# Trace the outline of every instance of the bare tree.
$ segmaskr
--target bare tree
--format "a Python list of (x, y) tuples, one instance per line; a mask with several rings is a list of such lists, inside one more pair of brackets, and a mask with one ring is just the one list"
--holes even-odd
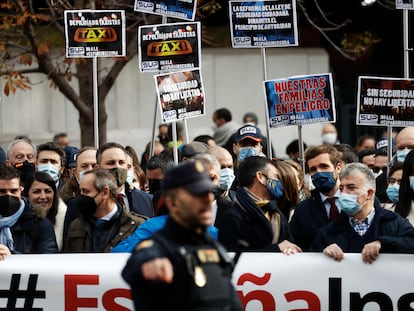
[[(15, 93), (17, 89), (30, 90), (31, 84), (28, 73), (43, 73), (50, 81), (50, 85), (56, 88), (73, 103), (79, 114), (79, 121), (81, 132), (81, 145), (90, 145), (94, 144), (93, 125), (93, 98), (92, 59), (65, 59), (63, 50), (64, 42), (63, 14), (65, 10), (74, 9), (124, 9), (127, 17), (127, 56), (123, 58), (117, 58), (109, 62), (105, 61), (105, 68), (98, 62), (99, 100), (99, 142), (106, 142), (107, 124), (107, 115), (105, 105), (105, 99), (123, 68), (137, 53), (137, 29), (139, 25), (160, 23), (162, 19), (158, 16), (134, 12), (132, 6), (133, 0), (46, 0), (42, 1), (26, 0), (3, 0), (0, 4), (0, 76), (6, 79), (4, 90), (5, 94)], [(370, 32), (356, 33), (347, 33), (339, 40), (330, 35), (346, 27), (351, 21), (345, 16), (338, 17), (338, 8), (334, 10), (328, 5), (338, 1), (324, 0), (298, 0), (298, 7), (309, 24), (320, 32), (325, 39), (340, 53), (346, 58), (355, 59), (380, 39)], [(197, 20), (203, 20), (219, 11), (222, 12), (227, 4), (222, 0), (199, 0), (197, 10)], [(215, 31), (203, 32), (203, 43), (210, 45), (221, 45), (228, 40), (221, 33), (215, 36)], [(392, 0), (378, 0), (379, 5), (392, 9)], [(77, 81), (77, 88), (72, 87), (70, 82), (75, 77)], [(342, 0), (341, 5), (346, 6), (350, 3)]]
[[(123, 58), (113, 58), (110, 67), (103, 68), (98, 60), (99, 102), (99, 139), (101, 143), (106, 142), (107, 122), (107, 114), (105, 106), (105, 99), (120, 72), (128, 62), (137, 52), (137, 29), (139, 25), (159, 22), (159, 17), (132, 12), (131, 1), (104, 1), (78, 0), (72, 5), (69, 1), (61, 0), (45, 0), (43, 9), (35, 0), (8, 0), (0, 4), (0, 12), (2, 20), (0, 26), (0, 75), (6, 79), (4, 90), (5, 94), (15, 93), (17, 89), (29, 90), (31, 86), (28, 74), (33, 73), (44, 73), (50, 81), (51, 86), (58, 89), (63, 95), (71, 101), (79, 113), (79, 121), (81, 132), (81, 145), (93, 145), (94, 141), (93, 128), (93, 75), (91, 59), (66, 59), (62, 50), (64, 40), (63, 11), (70, 9), (126, 9), (127, 23), (127, 56)], [(71, 86), (70, 80), (77, 78), (77, 89)]]

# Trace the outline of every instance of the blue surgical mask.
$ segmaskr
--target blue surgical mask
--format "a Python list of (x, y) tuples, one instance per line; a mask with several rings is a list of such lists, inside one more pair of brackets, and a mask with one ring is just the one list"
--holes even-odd
[(130, 170), (128, 170), (127, 173), (126, 182), (131, 185), (134, 181), (135, 176), (134, 175), (134, 171)]
[(239, 149), (239, 151), (238, 160), (241, 162), (245, 159), (252, 156), (257, 156), (259, 155), (259, 151), (256, 148), (252, 147), (243, 147)]
[(362, 209), (363, 205), (362, 205), (357, 202), (358, 197), (359, 196), (355, 194), (341, 193), (341, 194), (338, 199), (338, 204), (341, 210), (341, 211), (350, 216), (352, 216), (359, 212)]
[(235, 178), (234, 172), (233, 169), (229, 168), (224, 168), (220, 170), (220, 190), (225, 191), (229, 190)]
[(312, 177), (312, 182), (316, 189), (321, 192), (324, 193), (328, 193), (332, 190), (333, 190), (337, 182), (335, 178), (334, 177), (333, 172), (316, 172)]
[(407, 155), (411, 150), (411, 149), (406, 148), (402, 150), (397, 150), (396, 153), (397, 162), (401, 162), (402, 163), (404, 162)]
[(86, 171), (85, 169), (85, 171), (81, 171), (79, 174), (79, 178), (76, 177), (78, 183), (79, 185)]
[(386, 188), (386, 193), (391, 202), (395, 203), (399, 201), (399, 193), (400, 185), (397, 183), (392, 184), (388, 185), (387, 190)]
[(59, 168), (49, 163), (45, 163), (47, 164), (39, 164), (37, 167), (37, 171), (42, 172), (48, 173), (56, 183), (59, 179)]
[(412, 191), (413, 190), (414, 192), (414, 176), (409, 176), (410, 187)]
[(278, 200), (282, 198), (284, 194), (283, 187), (283, 186), (280, 180), (274, 179), (267, 177), (267, 187), (273, 200)]

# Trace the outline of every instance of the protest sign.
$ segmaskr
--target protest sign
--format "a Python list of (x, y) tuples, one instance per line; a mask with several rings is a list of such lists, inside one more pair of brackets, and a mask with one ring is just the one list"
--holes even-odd
[(387, 78), (360, 76), (358, 80), (358, 88), (357, 109), (356, 122), (358, 125), (381, 126), (391, 126), (402, 127), (414, 125), (414, 79)]
[(330, 73), (323, 74), (291, 77), (287, 78), (264, 81), (264, 88), (266, 101), (269, 114), (269, 123), (270, 127), (278, 127), (292, 125), (299, 125), (324, 122), (336, 122), (335, 103), (333, 93), (333, 86), (332, 77)]
[(162, 120), (163, 123), (186, 119), (192, 117), (201, 116), (205, 114), (204, 97), (204, 89), (199, 68), (189, 71), (183, 71), (166, 74), (154, 75), (157, 92), (157, 97), (161, 108)]
[(157, 0), (135, 0), (134, 9), (136, 11), (169, 17), (192, 21), (195, 19), (196, 5), (196, 0)]
[(125, 12), (121, 10), (112, 11), (106, 10), (92, 11), (94, 10), (69, 10), (64, 13), (66, 44), (66, 57), (82, 58), (105, 57), (121, 57), (126, 55), (125, 28)]
[[(296, 310), (329, 311), (394, 310), (412, 310), (414, 295), (412, 291), (412, 281), (414, 274), (412, 267), (413, 255), (395, 254), (382, 254), (372, 265), (364, 264), (360, 254), (345, 254), (344, 260), (337, 262), (321, 253), (303, 253), (289, 256), (279, 253), (262, 253), (248, 252), (242, 254), (233, 274), (232, 282), (246, 311), (269, 310), (275, 311)], [(96, 310), (127, 311), (134, 310), (131, 292), (128, 286), (121, 277), (121, 272), (130, 254), (88, 254), (10, 255), (0, 265), (0, 310), (16, 311), (21, 310), (65, 311)]]
[(409, 9), (414, 10), (414, 0), (397, 0), (395, 1), (396, 7), (396, 9)]
[(275, 47), (298, 46), (296, 4), (295, 0), (267, 0), (265, 1), (229, 1), (229, 7), (231, 34), (232, 48), (258, 48)]
[(138, 40), (139, 66), (141, 72), (176, 71), (200, 67), (201, 43), (201, 27), (200, 22), (188, 22), (186, 23), (175, 23), (160, 25), (143, 26), (139, 27)]

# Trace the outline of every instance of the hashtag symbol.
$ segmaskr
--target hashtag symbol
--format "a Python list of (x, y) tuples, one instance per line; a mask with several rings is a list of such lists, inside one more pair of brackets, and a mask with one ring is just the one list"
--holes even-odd
[[(7, 305), (4, 309), (0, 307), (0, 311), (21, 311), (25, 310), (38, 311), (42, 311), (44, 308), (33, 308), (33, 304), (35, 299), (46, 299), (46, 292), (37, 290), (36, 289), (38, 278), (38, 274), (31, 274), (30, 273), (26, 290), (19, 290), (21, 275), (19, 274), (12, 274), (12, 276), (10, 284), (10, 288), (6, 290), (0, 290), (0, 299), (5, 298), (7, 301)], [(23, 299), (25, 305), (21, 308), (17, 307), (17, 299)]]

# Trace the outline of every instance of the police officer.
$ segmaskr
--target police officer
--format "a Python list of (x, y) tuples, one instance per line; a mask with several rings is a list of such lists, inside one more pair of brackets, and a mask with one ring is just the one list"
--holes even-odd
[(122, 275), (131, 288), (136, 310), (187, 310), (191, 311), (204, 310), (242, 310), (242, 306), (231, 283), (232, 262), (223, 248), (206, 233), (206, 227), (212, 223), (212, 212), (211, 203), (215, 199), (211, 191), (215, 186), (208, 175), (206, 169), (200, 161), (189, 160), (167, 171), (162, 186), (165, 203), (169, 211), (169, 217), (165, 227), (153, 235), (151, 239), (139, 243), (123, 269)]

